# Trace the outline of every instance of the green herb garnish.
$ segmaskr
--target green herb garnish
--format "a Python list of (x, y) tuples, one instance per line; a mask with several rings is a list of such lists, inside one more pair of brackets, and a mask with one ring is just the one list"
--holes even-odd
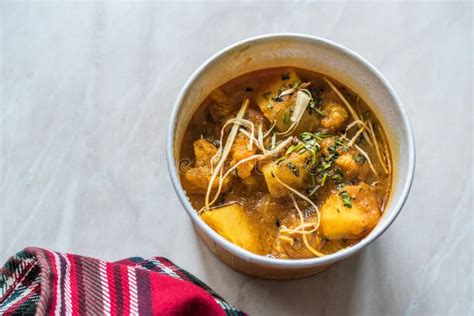
[(280, 157), (274, 161), (278, 166), (285, 158), (286, 157), (282, 156)]
[(340, 184), (339, 182), (336, 186), (336, 188), (341, 189), (342, 189), (346, 186), (345, 185), (342, 181)]
[(336, 138), (335, 139), (335, 144), (336, 144), (338, 148), (340, 148), (344, 151), (348, 151), (349, 149), (349, 148), (342, 138), (338, 137)]
[(328, 161), (330, 162), (325, 162), (321, 164), (321, 166), (316, 170), (319, 172), (321, 172), (330, 168), (332, 164), (332, 161)]
[(334, 173), (332, 176), (333, 181), (337, 184), (339, 183), (343, 183), (343, 177), (344, 175), (342, 170), (338, 168), (335, 168)]
[(314, 111), (320, 115), (324, 117), (325, 116), (327, 115), (325, 112), (318, 108), (314, 108)]
[(326, 171), (323, 175), (321, 182), (321, 186), (324, 186), (326, 182), (328, 175), (328, 174)]
[(356, 154), (352, 156), (353, 160), (358, 163), (361, 164), (365, 163), (367, 160), (365, 156), (359, 153), (360, 154)]
[(304, 142), (299, 142), (298, 144), (290, 146), (287, 150), (286, 153), (286, 155), (288, 155), (294, 152), (298, 152), (306, 147)]
[(288, 168), (292, 171), (294, 175), (298, 177), (300, 176), (300, 172), (298, 168), (291, 162), (288, 162), (287, 164)]
[(300, 81), (295, 82), (292, 86), (292, 88), (296, 90), (297, 88), (298, 90), (299, 86), (303, 83)]
[(344, 142), (341, 138), (338, 137), (334, 139), (334, 143), (329, 146), (328, 149), (329, 153), (335, 155), (331, 158), (336, 158), (339, 156), (338, 149), (342, 150), (343, 151), (347, 151), (349, 148)]
[(310, 95), (311, 98), (307, 108), (309, 114), (313, 114), (315, 112), (324, 117), (324, 116), (328, 115), (322, 110), (322, 98), (315, 99)]
[(284, 118), (283, 120), (284, 124), (288, 124), (289, 122), (290, 117), (289, 119), (289, 114), (286, 110), (284, 114)]
[(310, 189), (308, 195), (309, 196), (311, 196), (315, 194), (320, 187), (319, 185), (316, 185), (311, 188)]
[(339, 193), (343, 201), (345, 207), (351, 208), (352, 206), (351, 198), (347, 192), (348, 191), (343, 191)]

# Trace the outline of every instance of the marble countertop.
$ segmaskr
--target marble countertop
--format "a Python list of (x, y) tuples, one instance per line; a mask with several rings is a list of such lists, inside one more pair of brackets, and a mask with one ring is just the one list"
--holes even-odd
[[(473, 295), (472, 118), (472, 3), (355, 3), (342, 1), (335, 3), (282, 2), (262, 4), (142, 2), (100, 3), (88, 2), (64, 4), (55, 2), (4, 2), (0, 3), (1, 23), (1, 94), (0, 111), (1, 133), (1, 188), (0, 263), (25, 246), (32, 245), (114, 260), (129, 256), (166, 256), (199, 277), (232, 303), (252, 314), (287, 315), (371, 315), (394, 314), (421, 315), (474, 314)], [(387, 232), (366, 250), (320, 274), (303, 280), (280, 282), (253, 279), (235, 272), (218, 261), (197, 237), (171, 186), (165, 164), (165, 135), (171, 107), (179, 90), (196, 67), (215, 52), (236, 41), (252, 36), (272, 32), (299, 32), (321, 36), (343, 44), (364, 56), (384, 73), (404, 102), (414, 128), (417, 150), (417, 166), (414, 184), (404, 210)]]

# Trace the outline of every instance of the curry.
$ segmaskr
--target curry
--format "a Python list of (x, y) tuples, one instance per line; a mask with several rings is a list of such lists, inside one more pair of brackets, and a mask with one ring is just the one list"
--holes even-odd
[(318, 257), (333, 253), (357, 243), (376, 226), (382, 215), (390, 194), (392, 169), (390, 153), (383, 127), (368, 106), (356, 93), (329, 77), (307, 70), (291, 68), (272, 68), (249, 73), (230, 81), (211, 92), (192, 117), (184, 136), (180, 154), (182, 184), (192, 205), (207, 224), (224, 238), (251, 252), (276, 258), (295, 259)]

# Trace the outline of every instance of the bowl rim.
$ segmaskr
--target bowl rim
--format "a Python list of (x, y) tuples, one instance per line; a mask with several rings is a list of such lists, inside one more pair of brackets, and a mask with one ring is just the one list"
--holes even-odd
[[(210, 57), (197, 68), (188, 79), (180, 91), (173, 106), (168, 126), (166, 151), (168, 170), (174, 189), (181, 203), (192, 220), (202, 230), (217, 244), (232, 254), (248, 262), (273, 267), (295, 269), (327, 265), (352, 256), (370, 244), (382, 235), (400, 213), (406, 201), (413, 182), (415, 169), (415, 156), (416, 158), (414, 135), (405, 109), (397, 94), (382, 73), (360, 55), (340, 44), (321, 37), (297, 33), (270, 33), (249, 38), (239, 41), (224, 48)], [(406, 173), (400, 191), (400, 198), (392, 203), (393, 211), (380, 226), (377, 234), (370, 234), (356, 244), (335, 253), (321, 257), (302, 259), (281, 259), (255, 254), (236, 245), (222, 237), (203, 221), (192, 206), (181, 185), (174, 157), (174, 138), (178, 114), (184, 97), (189, 89), (205, 68), (211, 66), (230, 52), (238, 47), (262, 41), (274, 41), (284, 39), (295, 39), (315, 43), (324, 46), (328, 46), (348, 55), (374, 75), (384, 86), (392, 98), (401, 116), (401, 120), (407, 137), (407, 149), (406, 154), (407, 166)]]

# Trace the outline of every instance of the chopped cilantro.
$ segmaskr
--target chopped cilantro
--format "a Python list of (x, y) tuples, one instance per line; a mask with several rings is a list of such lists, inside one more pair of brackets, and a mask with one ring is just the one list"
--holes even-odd
[(303, 142), (299, 142), (298, 144), (290, 146), (287, 150), (286, 153), (286, 155), (288, 155), (294, 152), (297, 152), (305, 148), (305, 143)]
[(321, 182), (321, 186), (324, 186), (326, 182), (328, 175), (328, 174), (326, 171), (323, 175)]
[(333, 181), (336, 183), (342, 183), (343, 181), (343, 177), (344, 175), (341, 169), (338, 168), (337, 167), (332, 176)]
[(287, 164), (288, 168), (292, 171), (294, 175), (298, 177), (300, 176), (300, 172), (299, 170), (293, 163), (289, 161)]
[(282, 161), (286, 158), (283, 156), (279, 157), (279, 158), (275, 160), (275, 162), (278, 166), (281, 162)]
[(309, 196), (311, 196), (315, 194), (320, 187), (319, 185), (315, 185), (314, 187), (310, 188), (308, 195)]
[(296, 82), (292, 85), (293, 90), (294, 89), (298, 89), (299, 87), (302, 83), (301, 81), (298, 81)]
[(366, 162), (367, 160), (365, 156), (360, 153), (353, 155), (352, 157), (354, 161), (360, 164), (362, 164)]
[(343, 189), (345, 187), (345, 183), (341, 182), (342, 183), (339, 183), (335, 186), (339, 189)]
[(330, 168), (332, 164), (332, 161), (328, 161), (330, 162), (325, 162), (319, 167), (317, 171), (320, 172), (321, 172)]
[(319, 114), (319, 115), (324, 117), (325, 116), (327, 115), (325, 112), (320, 109), (315, 107), (314, 110), (315, 112)]
[(341, 197), (343, 201), (345, 207), (351, 208), (352, 206), (351, 198), (347, 192), (348, 191), (341, 191), (339, 194)]
[(321, 109), (322, 105), (322, 100), (321, 98), (315, 99), (310, 95), (311, 98), (307, 108), (309, 114), (313, 114), (313, 112), (315, 112), (324, 117), (324, 116), (328, 115)]
[(289, 118), (290, 120), (289, 116), (289, 112), (287, 111), (286, 110), (284, 114), (284, 118), (283, 120), (284, 124), (288, 124), (289, 122)]

